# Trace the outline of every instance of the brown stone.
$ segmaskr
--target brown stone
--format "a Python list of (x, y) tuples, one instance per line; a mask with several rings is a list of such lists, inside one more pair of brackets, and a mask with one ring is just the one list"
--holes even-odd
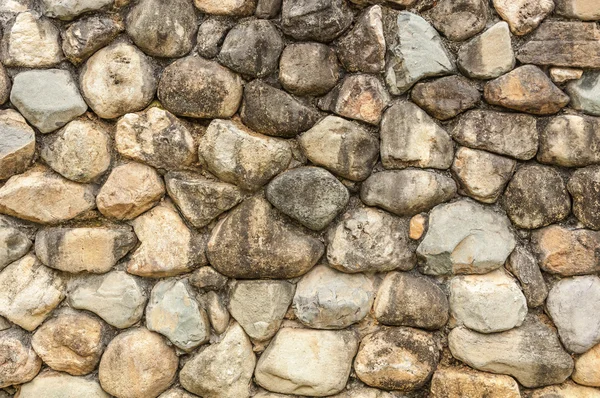
[(552, 118), (540, 134), (540, 141), (537, 159), (540, 163), (552, 164), (567, 167), (582, 167), (597, 163), (600, 163), (600, 118), (576, 115), (562, 115)]
[(434, 27), (441, 32), (448, 38), (454, 41), (463, 41), (475, 35), (485, 28), (488, 14), (488, 9), (487, 2), (483, 0), (442, 0), (434, 3), (434, 7), (427, 13), (432, 20)]
[(582, 20), (600, 20), (600, 4), (595, 0), (555, 0), (556, 5), (555, 10), (556, 14), (570, 18), (576, 18)]
[(17, 329), (11, 329), (0, 332), (0, 388), (4, 388), (13, 385), (25, 383), (31, 380), (37, 375), (40, 370), (42, 363), (41, 359), (37, 356), (30, 343), (30, 338), (24, 331)]
[(493, 0), (494, 7), (500, 16), (509, 23), (511, 31), (516, 35), (524, 35), (536, 29), (537, 27), (547, 15), (551, 13), (554, 7), (554, 0)]
[(339, 77), (339, 66), (336, 55), (334, 50), (323, 44), (317, 43), (294, 43), (286, 47), (283, 52), (280, 59), (279, 81), (286, 90), (297, 95), (312, 95), (316, 96), (325, 94), (333, 88), (337, 82)]
[(425, 231), (427, 220), (427, 218), (421, 214), (417, 214), (411, 218), (409, 226), (409, 237), (414, 240), (420, 239), (423, 235)]
[(576, 383), (587, 386), (596, 387), (600, 387), (600, 345), (597, 345), (592, 348), (580, 356), (575, 361), (575, 369), (572, 378)]
[(440, 120), (448, 120), (467, 110), (476, 106), (479, 102), (481, 98), (481, 94), (473, 84), (468, 79), (454, 75), (434, 80), (430, 82), (424, 82), (416, 84), (411, 91), (411, 98), (417, 105), (425, 110), (430, 115)]
[(437, 369), (432, 378), (430, 390), (431, 398), (521, 398), (517, 382), (511, 376), (493, 374), (484, 372), (475, 371), (468, 368), (459, 368), (441, 367)]

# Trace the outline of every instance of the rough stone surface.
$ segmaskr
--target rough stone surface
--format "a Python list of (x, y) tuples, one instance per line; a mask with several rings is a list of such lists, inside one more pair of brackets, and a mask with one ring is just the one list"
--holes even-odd
[(514, 68), (516, 61), (512, 46), (510, 34), (508, 25), (504, 22), (499, 22), (487, 30), (482, 34), (461, 47), (458, 54), (458, 63), (459, 69), (469, 77), (479, 79), (490, 79), (498, 77)]
[(471, 398), (521, 398), (518, 385), (514, 379), (508, 376), (502, 375), (497, 375), (460, 368), (454, 368), (446, 367), (437, 369), (432, 378), (430, 391), (432, 398), (457, 398), (467, 396)]
[(555, 67), (551, 67), (549, 71), (551, 79), (558, 84), (562, 84), (572, 80), (576, 80), (580, 79), (583, 75), (584, 70), (580, 69), (571, 68)]
[(600, 116), (600, 72), (593, 71), (589, 71), (584, 73), (581, 79), (573, 81), (567, 85), (567, 91), (571, 98), (570, 106), (585, 113), (593, 115)]
[(576, 383), (587, 386), (598, 387), (600, 386), (600, 345), (596, 345), (586, 352), (584, 353), (575, 360), (575, 369), (572, 378)]
[(189, 279), (190, 284), (197, 288), (201, 290), (212, 290), (217, 291), (221, 289), (227, 284), (228, 278), (218, 272), (213, 268), (209, 266), (201, 267), (194, 272)]
[(17, 396), (20, 398), (34, 398), (42, 396), (46, 398), (77, 398), (81, 397), (92, 398), (109, 398), (109, 395), (103, 391), (100, 385), (97, 381), (85, 378), (77, 377), (58, 372), (48, 371), (44, 371), (31, 381), (21, 386)]
[(559, 15), (571, 18), (576, 18), (582, 20), (600, 20), (600, 7), (596, 2), (588, 0), (555, 0), (556, 7), (555, 8), (555, 12)]
[(508, 271), (510, 271), (519, 281), (528, 305), (531, 309), (543, 305), (548, 293), (548, 289), (537, 262), (533, 255), (522, 246), (517, 246), (508, 259), (505, 265)]
[[(310, 95), (317, 96), (325, 94), (333, 88), (339, 79), (339, 65), (336, 56), (335, 51), (323, 44), (317, 43), (295, 43), (286, 47), (282, 53), (279, 63), (279, 81), (286, 90), (297, 95)], [(329, 0), (321, 0), (326, 3)], [(333, 1), (342, 1), (340, 0), (330, 0)]]
[(485, 28), (488, 14), (488, 8), (486, 2), (479, 0), (443, 0), (436, 3), (429, 14), (435, 28), (441, 32), (449, 39), (455, 41), (463, 41), (475, 35)]
[(252, 14), (256, 6), (256, 0), (228, 0), (224, 1), (212, 0), (194, 0), (194, 3), (197, 8), (204, 13), (217, 15), (244, 16), (248, 16)]
[(537, 28), (544, 18), (554, 10), (554, 1), (550, 0), (493, 0), (494, 7), (500, 16), (507, 21), (513, 34), (521, 36), (529, 33)]
[(550, 120), (547, 126), (540, 132), (540, 145), (537, 158), (541, 163), (552, 164), (559, 166), (570, 167), (583, 167), (592, 164), (600, 163), (600, 121), (598, 118), (576, 115), (560, 115)]
[(382, 19), (382, 10), (380, 6), (376, 5), (365, 10), (357, 20), (353, 28), (338, 40), (337, 45), (337, 51), (338, 57), (345, 69), (351, 72), (376, 73), (383, 71), (385, 64), (385, 57), (386, 45), (384, 35)]
[(447, 120), (452, 118), (463, 112), (476, 106), (480, 101), (481, 95), (475, 86), (466, 79), (458, 76), (449, 76), (434, 80), (430, 82), (422, 82), (415, 85), (411, 91), (411, 100), (426, 111), (430, 115), (440, 120)]
[(600, 166), (590, 166), (575, 171), (569, 179), (567, 187), (573, 199), (573, 212), (577, 219), (587, 227), (596, 230), (600, 230)]
[(225, 332), (229, 324), (230, 320), (230, 314), (228, 310), (220, 296), (214, 291), (209, 291), (206, 295), (205, 305), (207, 314), (211, 324), (213, 328), (217, 334), (221, 334)]
[(16, 174), (24, 173), (34, 159), (36, 142), (35, 137), (35, 133), (20, 114), (13, 110), (2, 110), (0, 113), (0, 180), (7, 179)]
[(206, 58), (213, 58), (217, 56), (219, 52), (225, 36), (229, 30), (235, 25), (236, 22), (226, 17), (211, 17), (209, 16), (201, 23), (198, 29), (197, 44), (196, 49), (199, 55)]
[(181, 388), (179, 388), (173, 387), (175, 388), (171, 388), (160, 395), (159, 398), (194, 398), (195, 396), (187, 392)]
[(530, 396), (533, 398), (595, 398), (600, 397), (600, 391), (597, 389), (577, 385), (569, 382), (556, 386), (552, 386), (537, 390)]
[(62, 40), (62, 49), (67, 59), (73, 64), (78, 65), (83, 62), (98, 50), (107, 45), (114, 39), (124, 30), (124, 22), (119, 18), (106, 15), (93, 15), (78, 20), (69, 25), (67, 29), (61, 32)]
[(37, 356), (30, 343), (30, 338), (24, 331), (17, 329), (10, 329), (0, 332), (0, 359), (2, 364), (0, 367), (0, 387), (4, 388), (12, 385), (16, 385), (28, 382), (36, 376), (40, 370), (43, 361)]
[(346, 1), (342, 0), (320, 0), (309, 2), (297, 2), (293, 0), (283, 0), (281, 16), (281, 24), (283, 32), (298, 40), (314, 40), (324, 42), (328, 42), (334, 39), (346, 30), (351, 23), (353, 14)]
[(9, 226), (0, 226), (0, 270), (7, 266), (9, 264), (25, 255), (33, 244), (26, 234), (16, 228)]
[(42, 0), (44, 11), (44, 15), (54, 18), (57, 18), (63, 20), (70, 20), (84, 13), (98, 10), (111, 4), (114, 0)]

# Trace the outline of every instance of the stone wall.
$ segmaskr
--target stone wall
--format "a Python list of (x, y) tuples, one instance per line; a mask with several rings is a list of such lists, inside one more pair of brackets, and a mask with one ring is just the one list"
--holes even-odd
[(260, 398), (330, 396), (341, 398), (600, 398), (600, 215), (600, 117), (600, 67), (600, 0), (47, 0), (0, 0), (0, 261), (0, 398)]

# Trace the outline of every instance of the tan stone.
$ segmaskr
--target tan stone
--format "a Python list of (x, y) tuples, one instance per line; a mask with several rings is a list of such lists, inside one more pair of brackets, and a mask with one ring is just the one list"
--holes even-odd
[(600, 390), (593, 388), (581, 386), (571, 383), (565, 383), (560, 385), (547, 387), (536, 391), (531, 395), (531, 398), (600, 398)]
[(458, 66), (466, 75), (472, 78), (483, 79), (488, 79), (497, 77), (509, 71), (514, 68), (516, 61), (512, 46), (509, 28), (506, 22), (498, 22), (482, 34), (461, 47), (458, 56)]
[(96, 380), (87, 378), (70, 376), (64, 373), (49, 370), (45, 370), (28, 383), (22, 385), (15, 398), (39, 398), (37, 397), (51, 398), (111, 398), (102, 389), (100, 385)]
[(512, 32), (516, 35), (524, 35), (534, 30), (542, 21), (547, 15), (551, 13), (554, 8), (554, 4), (553, 0), (493, 0), (493, 4), (496, 10), (501, 17), (508, 22)]
[(575, 360), (575, 369), (572, 378), (576, 383), (587, 386), (596, 387), (600, 387), (600, 345), (596, 345)]
[(17, 112), (11, 109), (0, 111), (0, 180), (7, 179), (12, 176), (24, 172), (29, 166), (33, 159), (35, 152), (35, 133), (22, 116)]
[(581, 78), (583, 74), (583, 70), (581, 69), (567, 68), (557, 67), (553, 67), (549, 70), (551, 78), (555, 83), (560, 84), (573, 80), (577, 80)]
[(194, 0), (195, 6), (201, 11), (207, 14), (221, 15), (248, 16), (253, 14), (256, 4), (256, 0)]
[(42, 362), (29, 343), (29, 336), (24, 332), (18, 329), (12, 329), (0, 332), (0, 389), (11, 385), (24, 383), (34, 378), (41, 368)]
[(600, 20), (600, 3), (596, 0), (555, 0), (556, 5), (555, 12), (559, 15), (571, 18), (577, 18), (583, 20)]
[(426, 227), (427, 219), (423, 214), (417, 214), (411, 218), (409, 228), (409, 237), (414, 240), (420, 239), (425, 231)]
[(431, 383), (430, 393), (432, 398), (521, 398), (517, 382), (512, 377), (504, 375), (497, 375), (489, 373), (475, 371), (467, 368), (438, 368), (434, 374)]

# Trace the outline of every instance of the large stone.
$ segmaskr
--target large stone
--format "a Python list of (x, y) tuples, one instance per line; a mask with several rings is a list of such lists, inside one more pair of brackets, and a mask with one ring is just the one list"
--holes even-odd
[(232, 316), (253, 340), (264, 341), (273, 337), (278, 330), (293, 298), (295, 286), (287, 281), (252, 280), (254, 281), (237, 281), (230, 291), (229, 310)]
[(568, 104), (571, 99), (557, 87), (553, 83), (542, 70), (535, 66), (531, 65), (524, 65), (486, 84), (484, 88), (484, 98), (488, 103), (519, 111), (540, 115), (545, 115), (557, 113), (561, 109)]
[(503, 375), (496, 375), (488, 373), (474, 371), (467, 368), (457, 368), (446, 367), (437, 369), (432, 378), (430, 390), (431, 398), (461, 398), (465, 397), (474, 398), (521, 398), (518, 384), (513, 378)]
[(571, 202), (566, 185), (558, 172), (553, 168), (536, 164), (522, 166), (517, 170), (507, 187), (503, 197), (504, 205), (508, 216), (518, 228), (535, 229), (560, 221), (569, 215), (571, 208)]
[(366, 384), (371, 386), (388, 390), (411, 391), (421, 388), (429, 381), (437, 365), (439, 358), (439, 353), (435, 340), (431, 334), (417, 329), (402, 327), (384, 328), (363, 338), (357, 355), (354, 361), (354, 368), (358, 378)]
[(456, 185), (453, 179), (443, 174), (428, 170), (412, 169), (392, 170), (376, 173), (369, 177), (361, 186), (360, 197), (365, 204), (371, 206), (376, 206), (400, 216), (411, 216), (430, 209), (439, 204), (449, 200), (456, 195)]
[(270, 391), (287, 394), (299, 394), (313, 396), (326, 396), (338, 393), (344, 389), (352, 367), (352, 359), (356, 353), (358, 346), (357, 336), (351, 331), (331, 331), (304, 329), (283, 328), (279, 331), (260, 358), (255, 371), (255, 380), (261, 386)]
[(385, 77), (391, 93), (395, 95), (401, 95), (409, 89), (418, 81), (424, 78), (451, 74), (455, 71), (455, 67), (436, 30), (426, 21), (421, 17), (415, 14), (403, 11), (398, 14), (391, 32), (386, 32), (388, 53), (386, 64)]
[(600, 387), (600, 345), (596, 345), (586, 352), (584, 353), (575, 360), (575, 369), (572, 378), (576, 383), (587, 386)]
[(227, 15), (239, 17), (244, 16), (248, 16), (252, 14), (256, 6), (256, 0), (224, 0), (226, 1), (218, 0), (194, 0), (194, 3), (197, 8), (204, 13), (218, 15)]
[(12, 385), (16, 385), (28, 382), (36, 376), (40, 370), (42, 363), (41, 359), (37, 356), (30, 343), (30, 336), (23, 331), (15, 328), (3, 331), (0, 331), (0, 365), (0, 388), (4, 388)]
[(80, 79), (81, 90), (88, 104), (99, 117), (109, 119), (115, 118), (131, 112), (136, 112), (146, 107), (152, 100), (156, 91), (157, 84), (153, 66), (150, 59), (134, 46), (128, 43), (120, 42), (103, 48), (90, 57), (86, 62), (81, 70)]
[(92, 15), (92, 16), (80, 19), (72, 23), (61, 33), (62, 39), (62, 48), (65, 55), (68, 60), (75, 65), (79, 65), (83, 62), (98, 50), (112, 42), (124, 28), (123, 21), (118, 17), (103, 15)]
[[(335, 51), (326, 45), (318, 43), (294, 43), (287, 46), (281, 54), (279, 73), (279, 80), (284, 88), (291, 93), (298, 95), (310, 95), (317, 96), (325, 94), (333, 88), (339, 79), (339, 65), (336, 56)], [(325, 2), (328, 0), (320, 0)]]
[(96, 11), (113, 4), (114, 0), (43, 0), (41, 1), (44, 11), (44, 15), (54, 18), (57, 18), (63, 20), (71, 20), (84, 13)]
[(507, 21), (513, 34), (521, 36), (529, 33), (537, 28), (544, 18), (554, 10), (554, 0), (493, 0), (494, 7), (502, 19)]
[(457, 274), (484, 274), (502, 266), (509, 255), (514, 249), (516, 242), (510, 228), (510, 223), (507, 217), (501, 213), (468, 200), (463, 200), (449, 204), (441, 205), (431, 211), (429, 219), (429, 228), (425, 237), (417, 249), (417, 254), (423, 262), (424, 273), (434, 275)]
[(284, 33), (298, 40), (302, 40), (307, 41), (312, 40), (328, 42), (334, 39), (346, 30), (352, 21), (353, 14), (346, 1), (342, 0), (319, 0), (307, 2), (298, 2), (294, 0), (283, 0), (282, 9), (281, 25)]
[(7, 179), (14, 175), (25, 172), (32, 162), (34, 157), (36, 144), (35, 133), (22, 116), (17, 112), (10, 109), (0, 111), (0, 180)]
[(346, 120), (336, 116), (327, 116), (309, 130), (301, 135), (298, 140), (303, 152), (312, 163), (321, 166), (342, 177), (354, 181), (363, 181), (370, 175), (379, 155), (379, 144), (378, 139), (357, 123)]
[(437, 285), (427, 278), (401, 272), (390, 272), (386, 276), (379, 288), (373, 310), (375, 318), (384, 325), (399, 326), (408, 326), (426, 329), (438, 329), (443, 327), (448, 321), (449, 304), (445, 294)]
[(32, 243), (26, 234), (18, 229), (11, 226), (2, 226), (0, 223), (0, 270), (7, 266), (9, 264), (24, 256), (29, 250), (32, 244)]
[(480, 102), (481, 94), (472, 82), (463, 77), (454, 75), (441, 78), (428, 82), (417, 83), (411, 91), (411, 100), (426, 111), (430, 115), (440, 120), (448, 120), (469, 109), (474, 107)]
[(434, 4), (434, 6), (428, 13), (435, 28), (441, 32), (448, 38), (454, 41), (463, 41), (475, 35), (485, 28), (488, 15), (488, 7), (486, 2), (482, 0), (443, 0)]
[(32, 70), (19, 73), (15, 78), (10, 97), (11, 102), (28, 121), (43, 133), (49, 133), (63, 126), (70, 121), (81, 115), (87, 110), (87, 106), (80, 94), (77, 85), (68, 71), (56, 69)]
[(546, 387), (546, 388), (535, 390), (531, 396), (531, 398), (600, 398), (600, 391), (594, 388), (579, 386), (573, 383), (566, 382), (560, 385)]
[(582, 20), (600, 20), (600, 5), (593, 0), (555, 0), (555, 13), (568, 18), (576, 18)]
[(316, 263), (323, 254), (324, 248), (321, 242), (282, 220), (270, 203), (260, 196), (256, 196), (246, 200), (232, 211), (213, 230), (208, 245), (207, 252), (210, 263), (218, 271), (230, 277), (245, 279), (262, 278), (285, 279), (296, 277), (304, 274)]
[(531, 388), (560, 383), (569, 377), (573, 369), (573, 359), (562, 347), (555, 330), (546, 317), (530, 315), (520, 327), (501, 333), (482, 334), (463, 327), (453, 328), (448, 337), (449, 347), (453, 356), (459, 360), (478, 370), (510, 375), (516, 378), (523, 386)]
[(458, 54), (458, 65), (461, 71), (469, 77), (479, 79), (489, 79), (498, 77), (503, 74), (508, 72), (514, 68), (516, 61), (512, 46), (509, 28), (506, 22), (499, 22), (487, 30), (482, 34), (461, 47)]
[(187, 390), (205, 398), (247, 398), (251, 395), (249, 390), (256, 361), (251, 342), (239, 325), (234, 323), (229, 328), (223, 338), (219, 342), (212, 344), (204, 350), (198, 353), (187, 362), (180, 371), (179, 378), (181, 385)]
[(216, 16), (218, 17), (211, 17), (209, 16), (203, 20), (198, 29), (196, 50), (201, 57), (209, 58), (213, 58), (217, 56), (219, 52), (226, 34), (235, 24), (236, 20), (231, 18)]
[(542, 163), (551, 164), (567, 167), (584, 167), (591, 164), (600, 163), (600, 119), (596, 118), (577, 115), (560, 115), (550, 120), (540, 134), (540, 140), (537, 160)]
[(44, 371), (28, 383), (22, 385), (16, 397), (21, 398), (35, 398), (43, 396), (45, 398), (78, 398), (82, 397), (91, 398), (109, 398), (109, 395), (103, 391), (100, 385), (96, 380), (71, 376), (63, 373), (51, 371)]
[(387, 169), (411, 167), (446, 169), (452, 164), (453, 152), (453, 145), (452, 140), (445, 130), (441, 127), (422, 110), (417, 106), (407, 101), (401, 101), (387, 109), (382, 120), (380, 132), (381, 146), (381, 159), (383, 166)]
[(228, 118), (237, 112), (242, 96), (243, 89), (241, 77), (215, 62), (192, 56), (177, 60), (164, 69), (158, 87), (158, 97), (164, 107), (175, 115), (198, 118)]
[(598, 199), (600, 195), (600, 166), (590, 166), (575, 171), (569, 179), (567, 187), (573, 199), (573, 213), (579, 221), (589, 228), (596, 230), (600, 230), (600, 200)]
[(591, 115), (600, 116), (600, 72), (591, 70), (584, 73), (581, 79), (573, 81), (567, 85), (567, 91), (571, 98), (570, 106), (575, 109)]
[(199, 142), (199, 155), (200, 161), (210, 171), (223, 181), (236, 184), (243, 190), (254, 191), (264, 185), (276, 175), (287, 168), (292, 158), (292, 153), (288, 142), (253, 132), (241, 124), (230, 120), (214, 119)]
[(522, 246), (517, 246), (508, 259), (505, 265), (507, 270), (511, 272), (519, 281), (528, 305), (531, 309), (543, 305), (548, 293), (548, 289), (545, 281), (536, 260), (533, 255)]

